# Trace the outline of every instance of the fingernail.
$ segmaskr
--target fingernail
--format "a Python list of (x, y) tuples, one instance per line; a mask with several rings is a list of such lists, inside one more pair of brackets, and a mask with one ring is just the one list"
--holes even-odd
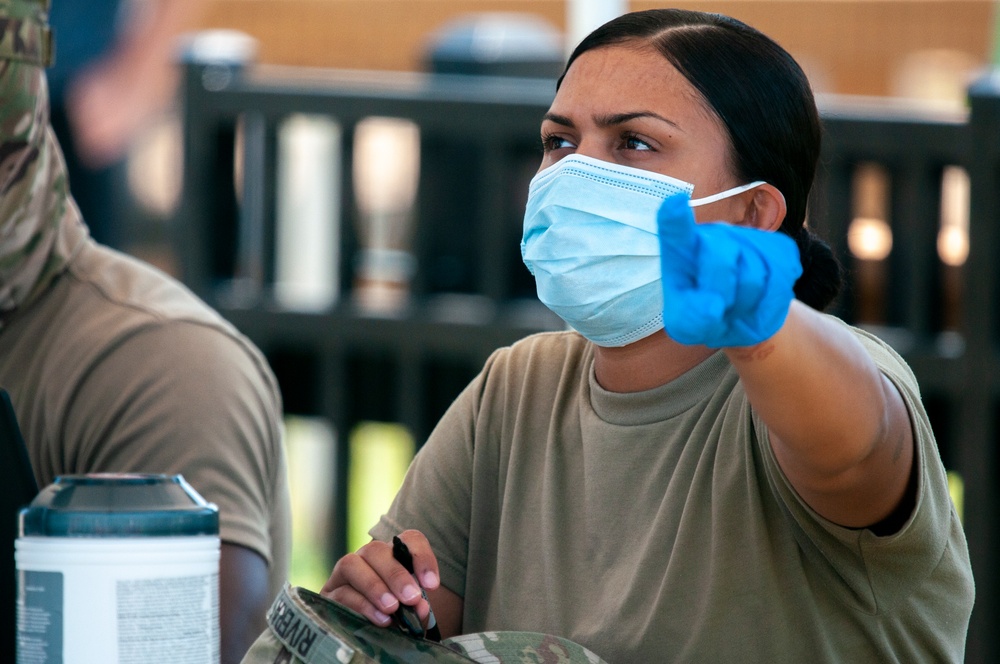
[(439, 582), (437, 574), (432, 571), (425, 571), (422, 576), (422, 583), (425, 588), (436, 588)]
[(384, 609), (391, 610), (397, 604), (397, 600), (394, 595), (390, 593), (386, 593), (381, 596), (380, 601)]
[(377, 622), (381, 624), (386, 624), (391, 619), (387, 615), (376, 609), (374, 616)]
[(416, 598), (420, 596), (419, 589), (412, 585), (406, 585), (402, 590), (401, 594), (404, 600), (411, 600)]

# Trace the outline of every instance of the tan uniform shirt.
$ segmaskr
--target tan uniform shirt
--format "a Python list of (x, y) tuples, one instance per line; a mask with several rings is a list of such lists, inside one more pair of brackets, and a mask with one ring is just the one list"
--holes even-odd
[[(270, 593), (276, 595), (288, 574), (290, 539), (289, 497), (281, 425), (281, 404), (276, 382), (263, 357), (250, 342), (177, 282), (139, 262), (86, 240), (67, 268), (44, 294), (11, 317), (0, 331), (0, 385), (10, 392), (40, 488), (48, 484), (58, 475), (89, 472), (144, 472), (181, 473), (202, 496), (219, 506), (221, 540), (253, 549), (268, 561)], [(82, 226), (68, 232), (84, 234)]]
[(439, 558), (443, 584), (464, 597), (463, 631), (531, 630), (564, 636), (617, 663), (654, 662), (961, 662), (973, 598), (973, 582), (965, 537), (947, 491), (946, 478), (912, 373), (898, 356), (874, 337), (855, 331), (882, 370), (900, 389), (912, 417), (918, 454), (919, 492), (916, 511), (898, 534), (884, 538), (824, 521), (799, 499), (780, 470), (770, 448), (766, 428), (752, 410), (735, 371), (721, 351), (665, 386), (641, 393), (618, 394), (605, 391), (594, 381), (592, 345), (573, 332), (535, 335), (493, 355), (482, 372), (456, 400), (414, 462), (392, 509), (371, 532), (382, 540), (407, 527), (425, 532)]

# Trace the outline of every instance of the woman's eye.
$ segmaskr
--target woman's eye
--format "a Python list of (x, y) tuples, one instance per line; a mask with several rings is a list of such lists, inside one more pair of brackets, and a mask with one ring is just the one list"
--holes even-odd
[(626, 134), (623, 138), (623, 149), (629, 150), (648, 151), (653, 149), (649, 144), (635, 135), (631, 134)]
[(567, 148), (572, 148), (576, 146), (566, 138), (556, 135), (546, 135), (541, 138), (543, 152), (547, 152)]

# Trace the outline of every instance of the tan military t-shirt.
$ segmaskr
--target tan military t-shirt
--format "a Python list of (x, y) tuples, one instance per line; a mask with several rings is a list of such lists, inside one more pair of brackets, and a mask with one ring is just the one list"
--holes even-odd
[(290, 548), (290, 511), (281, 423), (281, 403), (276, 383), (262, 355), (238, 332), (177, 282), (137, 261), (82, 239), (83, 227), (71, 229), (84, 244), (51, 288), (0, 327), (0, 385), (10, 392), (39, 486), (50, 484), (56, 475), (89, 472), (156, 472), (183, 475), (202, 496), (219, 506), (221, 540), (254, 550), (268, 562), (270, 594), (275, 596), (287, 578)]
[(574, 332), (538, 334), (493, 354), (482, 372), (456, 400), (415, 460), (391, 511), (371, 531), (380, 540), (408, 527), (426, 532), (440, 561), (443, 584), (464, 597), (463, 631), (532, 630), (564, 636), (617, 663), (654, 662), (960, 662), (973, 600), (973, 583), (965, 538), (947, 492), (946, 479), (913, 377), (901, 359), (875, 338), (856, 332), (887, 376), (899, 387), (912, 416), (918, 449), (919, 483), (917, 509), (901, 531), (890, 537), (839, 527), (815, 515), (794, 493), (771, 454), (765, 427), (752, 411), (734, 370), (721, 351), (666, 386), (635, 394), (607, 393), (594, 380), (592, 346)]

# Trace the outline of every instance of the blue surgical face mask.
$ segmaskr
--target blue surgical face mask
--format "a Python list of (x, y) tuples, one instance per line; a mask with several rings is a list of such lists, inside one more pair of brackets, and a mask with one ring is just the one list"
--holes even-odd
[[(580, 155), (570, 155), (537, 174), (530, 183), (521, 246), (522, 258), (536, 280), (539, 299), (568, 324), (597, 345), (609, 347), (625, 346), (663, 328), (663, 303), (657, 218), (657, 210), (665, 198), (680, 193), (692, 194), (694, 185), (665, 175), (606, 162)], [(709, 204), (765, 183), (755, 182), (689, 202), (693, 206)]]

